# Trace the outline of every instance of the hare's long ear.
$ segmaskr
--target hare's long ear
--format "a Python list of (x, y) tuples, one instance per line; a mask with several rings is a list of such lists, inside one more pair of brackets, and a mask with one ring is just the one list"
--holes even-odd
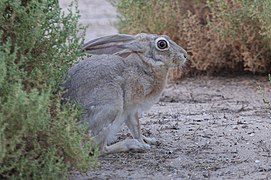
[(121, 34), (117, 34), (117, 35), (106, 36), (95, 39), (85, 44), (82, 49), (86, 52), (90, 54), (97, 54), (95, 55), (104, 54), (114, 54), (120, 52), (124, 50), (129, 50), (135, 52), (141, 51), (140, 50), (140, 46), (135, 44), (136, 37), (132, 35)]

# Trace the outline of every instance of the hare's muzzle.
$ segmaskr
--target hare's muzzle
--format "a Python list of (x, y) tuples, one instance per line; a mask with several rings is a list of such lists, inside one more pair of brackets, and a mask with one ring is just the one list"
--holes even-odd
[(173, 63), (177, 66), (181, 66), (185, 65), (185, 64), (187, 61), (187, 56), (188, 56), (185, 50), (184, 52), (178, 53), (176, 55), (174, 59), (173, 58)]

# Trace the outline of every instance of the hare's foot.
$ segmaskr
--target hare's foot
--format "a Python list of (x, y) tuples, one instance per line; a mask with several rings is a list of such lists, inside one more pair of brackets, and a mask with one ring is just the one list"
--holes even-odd
[(126, 139), (126, 140), (119, 142), (116, 143), (109, 146), (104, 147), (104, 151), (101, 153), (105, 154), (116, 153), (132, 151), (133, 152), (145, 152), (145, 151), (150, 149), (151, 148), (149, 144), (139, 142), (138, 140), (134, 139)]
[(157, 140), (157, 139), (144, 136), (143, 134), (142, 137), (143, 141), (147, 143), (147, 144), (154, 145), (160, 145), (161, 144), (160, 141)]

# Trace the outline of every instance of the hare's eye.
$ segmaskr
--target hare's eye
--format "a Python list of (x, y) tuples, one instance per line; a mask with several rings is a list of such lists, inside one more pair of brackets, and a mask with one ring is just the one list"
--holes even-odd
[(160, 49), (164, 49), (168, 47), (168, 45), (166, 41), (164, 40), (159, 40), (157, 43), (158, 48)]
[(156, 39), (155, 43), (157, 50), (168, 50), (169, 48), (169, 43), (165, 38), (161, 37)]

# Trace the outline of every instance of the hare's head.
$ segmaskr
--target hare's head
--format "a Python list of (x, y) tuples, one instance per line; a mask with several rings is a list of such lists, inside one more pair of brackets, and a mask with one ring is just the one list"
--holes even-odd
[(127, 56), (131, 53), (137, 53), (141, 54), (150, 59), (156, 62), (161, 62), (169, 67), (177, 66), (185, 64), (187, 57), (187, 52), (183, 48), (179, 46), (167, 36), (163, 35), (161, 36), (153, 34), (146, 34), (142, 33), (137, 35), (130, 35), (120, 34), (109, 36), (102, 37), (91, 41), (84, 45), (83, 50), (90, 54), (117, 54), (121, 56)]

